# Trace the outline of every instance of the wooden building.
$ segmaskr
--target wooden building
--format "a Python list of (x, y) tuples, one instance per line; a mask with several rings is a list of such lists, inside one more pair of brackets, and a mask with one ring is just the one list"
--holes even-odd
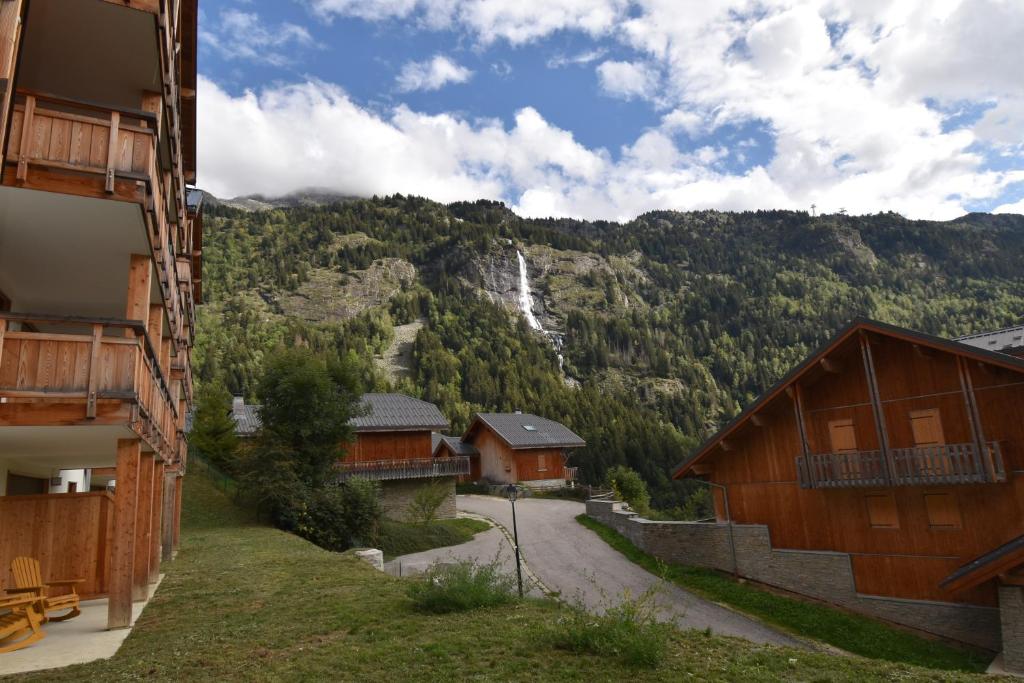
[(479, 413), (475, 417), (460, 441), (476, 450), (476, 454), (470, 455), (471, 470), (479, 480), (495, 484), (519, 483), (530, 488), (557, 488), (575, 480), (576, 468), (566, 466), (570, 450), (586, 446), (584, 440), (562, 424), (536, 415), (517, 413)]
[(444, 486), (449, 493), (440, 509), (440, 517), (455, 517), (455, 480), (469, 473), (469, 458), (462, 456), (434, 458), (433, 441), (436, 433), (449, 427), (449, 423), (434, 404), (400, 394), (371, 393), (363, 396), (361, 402), (361, 414), (349, 420), (356, 433), (356, 440), (347, 446), (339, 467), (339, 480), (358, 477), (380, 481), (383, 509), (388, 516), (399, 519), (405, 518), (416, 493), (429, 484)]
[(434, 433), (433, 438), (433, 458), (447, 458), (464, 457), (469, 459), (470, 467), (468, 474), (459, 475), (458, 482), (476, 482), (481, 480), (480, 453), (473, 445), (463, 441), (458, 437)]
[[(772, 549), (842, 552), (849, 555), (857, 595), (913, 601), (994, 608), (1000, 605), (1003, 587), (1024, 585), (1024, 556), (1002, 553), (995, 564), (978, 561), (1024, 536), (1024, 386), (1024, 360), (999, 351), (1013, 349), (1015, 333), (1002, 335), (1006, 344), (990, 345), (984, 334), (959, 343), (864, 319), (854, 322), (779, 382), (700, 448), (675, 471), (674, 477), (698, 476), (725, 488), (732, 523), (768, 525)], [(717, 516), (726, 521), (726, 496), (715, 488)]]
[[(133, 599), (144, 599), (176, 542), (185, 459), (184, 418), (192, 397), (190, 359), (200, 287), (201, 193), (194, 191), (197, 0), (1, 0), (0, 9), (0, 581), (7, 587), (12, 556), (33, 555), (41, 561), (44, 578), (84, 578), (86, 596), (109, 596), (109, 628), (129, 626)], [(91, 471), (117, 484), (91, 492)]]

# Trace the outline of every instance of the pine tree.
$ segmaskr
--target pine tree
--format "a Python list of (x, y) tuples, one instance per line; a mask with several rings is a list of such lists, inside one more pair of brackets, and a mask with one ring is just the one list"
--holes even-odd
[(226, 388), (220, 382), (211, 382), (203, 385), (198, 392), (197, 403), (190, 440), (191, 445), (208, 460), (221, 469), (231, 471), (235, 468), (238, 445), (235, 422), (231, 414), (232, 398)]

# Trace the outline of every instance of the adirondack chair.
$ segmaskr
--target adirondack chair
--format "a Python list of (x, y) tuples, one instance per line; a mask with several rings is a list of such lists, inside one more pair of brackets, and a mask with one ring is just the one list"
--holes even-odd
[[(68, 620), (80, 614), (79, 597), (75, 588), (75, 584), (82, 583), (84, 579), (63, 580), (43, 582), (40, 567), (38, 560), (28, 557), (17, 557), (12, 561), (11, 571), (14, 581), (14, 587), (5, 589), (10, 594), (24, 593), (43, 600), (43, 609), (44, 621), (52, 621), (56, 622)], [(66, 587), (70, 587), (71, 593), (57, 596), (48, 596), (49, 589), (53, 587)], [(61, 612), (65, 610), (70, 610), (65, 614), (55, 617), (48, 616), (54, 612)]]
[(46, 634), (42, 629), (42, 625), (45, 620), (41, 606), (42, 599), (31, 596), (26, 597), (12, 597), (0, 598), (0, 653), (10, 652), (27, 646), (44, 638)]

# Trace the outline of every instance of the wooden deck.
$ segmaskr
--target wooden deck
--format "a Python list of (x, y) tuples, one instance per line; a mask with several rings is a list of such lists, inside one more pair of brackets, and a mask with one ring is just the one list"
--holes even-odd
[(350, 478), (357, 477), (380, 481), (389, 480), (467, 475), (470, 470), (469, 458), (465, 456), (454, 457), (399, 460), (382, 460), (378, 461), (342, 463), (338, 466), (338, 480), (343, 481)]

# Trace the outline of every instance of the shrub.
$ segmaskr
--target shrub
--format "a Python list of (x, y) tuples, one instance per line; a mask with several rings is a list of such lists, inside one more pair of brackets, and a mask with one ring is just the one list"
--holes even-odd
[(293, 496), (286, 505), (279, 506), (278, 523), (281, 528), (295, 533), (328, 550), (342, 551), (352, 547), (375, 544), (378, 539), (381, 510), (376, 482), (353, 478), (340, 485), (311, 490), (298, 487), (293, 488)]
[(650, 498), (646, 484), (637, 472), (623, 465), (618, 465), (608, 470), (606, 476), (607, 484), (615, 491), (616, 495), (629, 504), (631, 508), (642, 515), (648, 514), (650, 510)]
[(425, 613), (442, 614), (496, 606), (511, 603), (517, 599), (517, 585), (515, 577), (502, 572), (498, 557), (486, 564), (478, 564), (472, 561), (463, 561), (446, 564), (435, 564), (418, 580), (410, 584), (408, 593), (416, 610)]
[(628, 666), (655, 668), (665, 659), (673, 626), (657, 621), (652, 592), (648, 591), (636, 600), (625, 594), (620, 603), (605, 610), (603, 614), (597, 615), (587, 612), (581, 604), (569, 609), (566, 615), (558, 620), (551, 629), (549, 640), (555, 647), (573, 652), (615, 657)]
[(409, 520), (426, 525), (436, 520), (438, 509), (444, 504), (451, 492), (451, 487), (442, 481), (434, 480), (418, 488), (408, 509)]

